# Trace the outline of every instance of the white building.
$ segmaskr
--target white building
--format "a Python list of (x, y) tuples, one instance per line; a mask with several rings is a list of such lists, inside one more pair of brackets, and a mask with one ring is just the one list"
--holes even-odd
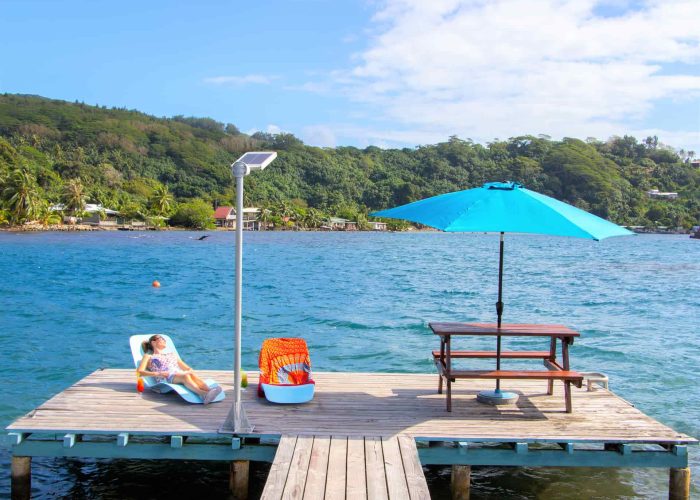
[(656, 198), (677, 199), (678, 197), (678, 193), (676, 192), (661, 192), (657, 189), (653, 189), (646, 192), (647, 195), (652, 198)]

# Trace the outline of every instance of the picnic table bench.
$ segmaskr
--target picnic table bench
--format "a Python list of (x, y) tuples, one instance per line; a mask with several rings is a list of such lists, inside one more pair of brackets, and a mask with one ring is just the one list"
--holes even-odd
[[(431, 322), (429, 325), (433, 332), (440, 337), (440, 349), (431, 352), (438, 371), (439, 377), (438, 393), (442, 394), (444, 380), (447, 389), (446, 399), (447, 411), (451, 411), (451, 384), (458, 379), (502, 379), (547, 380), (548, 384), (547, 394), (553, 394), (553, 381), (558, 380), (564, 382), (566, 413), (572, 413), (571, 390), (571, 383), (580, 388), (583, 382), (583, 375), (570, 369), (569, 354), (569, 347), (580, 334), (562, 325), (506, 324), (500, 326), (488, 323)], [(497, 351), (467, 351), (451, 349), (451, 338), (453, 336), (494, 336), (517, 337), (545, 337), (550, 339), (550, 349), (546, 351), (501, 351), (501, 359), (541, 359), (547, 370), (453, 370), (452, 359), (488, 359), (497, 357)], [(561, 363), (557, 360), (557, 339), (562, 343)]]

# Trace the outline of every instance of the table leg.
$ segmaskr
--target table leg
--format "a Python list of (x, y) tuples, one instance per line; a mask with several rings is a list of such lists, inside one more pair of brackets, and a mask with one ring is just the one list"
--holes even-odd
[[(569, 347), (570, 339), (562, 338), (562, 357), (563, 367), (565, 371), (570, 371), (569, 354)], [(572, 413), (571, 390), (571, 381), (565, 381), (566, 413)]]
[[(444, 337), (440, 337), (440, 355), (439, 362), (442, 368), (446, 367), (445, 366), (445, 342)], [(442, 394), (443, 382), (443, 375), (444, 371), (439, 371), (438, 376), (439, 374), (439, 379), (438, 394)]]
[(562, 340), (562, 355), (563, 367), (566, 371), (570, 370), (569, 357), (569, 340), (564, 338)]
[(451, 413), (451, 340), (449, 334), (445, 337), (446, 339), (446, 367), (445, 374), (447, 390), (447, 411)]
[[(553, 362), (556, 361), (556, 346), (557, 338), (550, 338), (550, 355), (549, 360)], [(554, 381), (549, 379), (548, 384), (547, 395), (553, 395)]]

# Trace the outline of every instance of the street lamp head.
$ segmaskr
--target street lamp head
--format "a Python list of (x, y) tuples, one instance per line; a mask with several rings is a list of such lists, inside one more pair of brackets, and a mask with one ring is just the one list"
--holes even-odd
[(253, 170), (261, 170), (267, 167), (277, 156), (277, 152), (247, 152), (235, 161), (231, 166), (234, 177), (242, 177), (249, 174)]

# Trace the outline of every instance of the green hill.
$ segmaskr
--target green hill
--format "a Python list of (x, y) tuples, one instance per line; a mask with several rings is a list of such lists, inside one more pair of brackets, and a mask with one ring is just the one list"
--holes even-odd
[[(183, 117), (157, 118), (136, 111), (71, 103), (34, 96), (0, 94), (0, 196), (4, 209), (0, 218), (17, 224), (27, 220), (48, 220), (48, 204), (65, 203), (68, 210), (80, 211), (81, 202), (100, 203), (132, 217), (147, 218), (154, 215), (175, 216), (173, 220), (187, 224), (192, 221), (175, 212), (234, 202), (230, 165), (244, 150), (271, 149), (278, 151), (279, 157), (265, 172), (253, 174), (246, 182), (246, 204), (267, 207), (271, 218), (290, 218), (304, 225), (317, 225), (330, 214), (363, 220), (369, 211), (401, 204), (437, 194), (472, 187), (494, 180), (513, 180), (622, 224), (681, 226), (689, 227), (700, 220), (700, 170), (691, 166), (692, 153), (681, 156), (652, 137), (639, 142), (633, 137), (615, 137), (606, 141), (569, 139), (554, 141), (546, 137), (524, 136), (482, 145), (454, 137), (443, 143), (404, 149), (356, 148), (352, 147), (320, 148), (307, 146), (290, 134), (241, 134), (234, 124), (223, 124), (208, 118)], [(677, 200), (650, 199), (645, 192), (651, 189), (679, 192)]]

